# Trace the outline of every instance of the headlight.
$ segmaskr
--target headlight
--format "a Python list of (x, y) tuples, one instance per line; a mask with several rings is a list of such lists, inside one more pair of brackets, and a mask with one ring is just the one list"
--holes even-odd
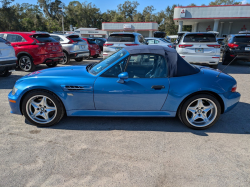
[(14, 86), (12, 90), (12, 95), (16, 95), (14, 94), (16, 93), (18, 89)]

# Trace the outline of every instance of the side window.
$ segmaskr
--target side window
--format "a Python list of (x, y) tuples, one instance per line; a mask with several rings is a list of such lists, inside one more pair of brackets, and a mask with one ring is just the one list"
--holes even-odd
[(126, 69), (125, 71), (128, 72), (129, 78), (166, 78), (167, 76), (167, 65), (165, 59), (165, 58), (160, 55), (150, 54), (144, 54), (140, 55), (133, 55), (131, 56)]
[(149, 45), (152, 44), (154, 44), (154, 40), (152, 39), (148, 39), (150, 40), (147, 40)]
[(3, 38), (4, 36), (4, 34), (0, 34), (0, 37)]
[(145, 41), (143, 37), (144, 36), (139, 35), (139, 42), (141, 43), (145, 43)]
[(128, 58), (126, 58), (124, 59), (113, 66), (106, 71), (100, 76), (103, 77), (113, 77), (117, 78), (120, 73), (124, 72), (124, 71), (127, 61)]
[(61, 38), (59, 36), (55, 36), (51, 35), (50, 37), (51, 37), (57, 41), (61, 41)]
[(158, 44), (160, 42), (157, 40), (155, 40), (155, 44)]
[(7, 40), (10, 42), (22, 42), (26, 41), (24, 38), (19, 35), (13, 34), (8, 34), (7, 36)]

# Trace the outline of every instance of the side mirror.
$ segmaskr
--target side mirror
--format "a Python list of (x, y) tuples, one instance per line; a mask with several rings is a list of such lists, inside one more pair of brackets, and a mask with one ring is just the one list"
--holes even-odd
[(147, 44), (145, 45), (149, 45), (148, 41), (144, 42)]
[(117, 82), (122, 84), (126, 81), (123, 80), (128, 79), (128, 73), (126, 72), (122, 72), (124, 73), (120, 73), (118, 76), (119, 80)]

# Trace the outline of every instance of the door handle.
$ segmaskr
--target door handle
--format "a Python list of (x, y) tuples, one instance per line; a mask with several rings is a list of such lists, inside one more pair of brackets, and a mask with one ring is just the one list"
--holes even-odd
[(160, 90), (165, 88), (165, 86), (163, 85), (154, 85), (150, 88), (157, 90)]

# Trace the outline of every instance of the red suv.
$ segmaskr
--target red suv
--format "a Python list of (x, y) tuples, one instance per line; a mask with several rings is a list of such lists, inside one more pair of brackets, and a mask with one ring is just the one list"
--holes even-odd
[(30, 32), (2, 32), (1, 31), (0, 36), (1, 37), (9, 41), (14, 48), (15, 49), (15, 53), (18, 59), (17, 64), (20, 68), (24, 71), (30, 72), (35, 70), (36, 65), (38, 65), (44, 63), (49, 67), (55, 67), (59, 61), (63, 60), (63, 55), (62, 48), (61, 44), (55, 40), (56, 39), (51, 38), (49, 34)]
[(91, 57), (96, 58), (101, 54), (101, 50), (98, 44), (96, 44), (95, 39), (87, 38), (81, 38), (87, 42), (90, 55), (88, 56)]

